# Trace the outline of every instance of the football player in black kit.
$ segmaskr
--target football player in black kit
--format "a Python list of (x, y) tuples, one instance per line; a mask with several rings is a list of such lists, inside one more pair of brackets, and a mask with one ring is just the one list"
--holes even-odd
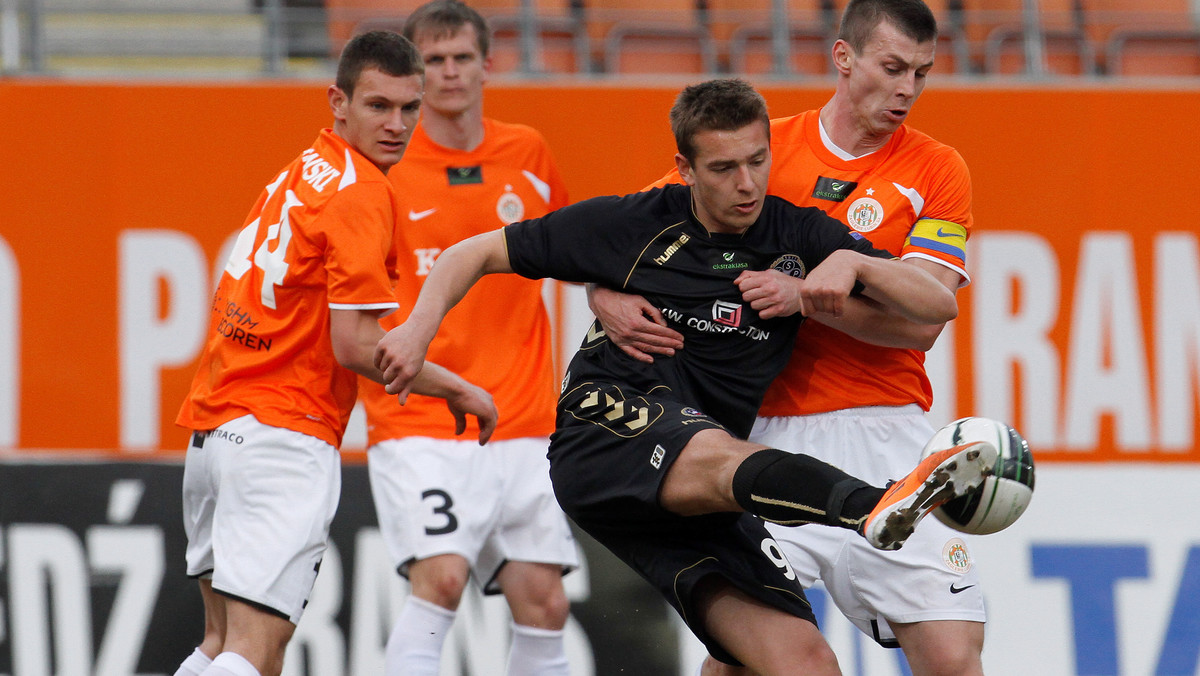
[(619, 197), (595, 198), (467, 240), (444, 251), (436, 262), (406, 323), (390, 331), (376, 349), (376, 364), (386, 373), (388, 391), (403, 398), (444, 315), (483, 274), (513, 272), (526, 277), (597, 283), (647, 297), (686, 339), (689, 348), (650, 364), (638, 363), (607, 340), (597, 322), (589, 330), (564, 379), (549, 455), (555, 494), (569, 517), (655, 586), (709, 650), (703, 674), (838, 675), (837, 659), (817, 630), (813, 613), (787, 562), (759, 519), (791, 525), (818, 524), (855, 529), (880, 549), (898, 549), (920, 518), (938, 504), (978, 488), (997, 454), (988, 443), (949, 448), (930, 456), (906, 477), (887, 488), (873, 487), (821, 461), (744, 441), (767, 386), (783, 366), (805, 314), (840, 311), (850, 293), (859, 294), (915, 321), (940, 324), (958, 313), (953, 295), (929, 274), (877, 250), (817, 208), (800, 208), (765, 194), (770, 165), (768, 113), (764, 99), (745, 81), (725, 78), (686, 87), (671, 110), (677, 165), (686, 183)]

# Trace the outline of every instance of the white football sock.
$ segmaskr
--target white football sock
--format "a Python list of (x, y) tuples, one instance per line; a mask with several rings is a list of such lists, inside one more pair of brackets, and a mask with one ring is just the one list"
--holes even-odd
[(201, 674), (201, 676), (261, 676), (260, 672), (247, 660), (239, 654), (231, 652), (221, 652)]
[(174, 676), (198, 676), (214, 661), (206, 655), (197, 647), (188, 657), (184, 659), (174, 674)]
[(399, 615), (387, 642), (385, 657), (385, 676), (438, 676), (442, 647), (456, 616), (455, 612), (411, 595), (406, 601)]
[(565, 651), (563, 630), (549, 630), (514, 624), (512, 641), (507, 669), (507, 676), (569, 676), (569, 666)]

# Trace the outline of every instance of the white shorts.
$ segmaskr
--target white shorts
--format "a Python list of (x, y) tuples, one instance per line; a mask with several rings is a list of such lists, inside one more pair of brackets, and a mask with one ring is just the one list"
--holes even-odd
[(578, 566), (578, 556), (571, 530), (553, 492), (546, 455), (547, 438), (524, 438), (490, 442), (480, 447), (476, 441), (411, 437), (381, 442), (368, 449), (368, 465), (371, 488), (382, 536), (400, 574), (406, 576), (411, 562), (441, 554), (457, 554), (469, 561), (473, 577), (487, 595), (501, 592), (495, 577), (505, 562), (512, 560), (561, 565), (565, 574)]
[[(821, 578), (833, 602), (849, 620), (882, 645), (897, 647), (889, 622), (909, 623), (936, 620), (986, 621), (982, 589), (968, 549), (969, 536), (950, 529), (933, 517), (924, 518), (900, 551), (883, 551), (872, 548), (862, 536), (850, 530), (813, 525), (791, 528), (768, 523), (768, 528), (779, 544), (806, 588)], [(908, 473), (919, 462), (921, 450), (935, 432), (919, 407), (914, 405), (899, 407), (865, 407), (799, 417), (758, 418), (750, 437), (753, 441), (784, 450), (809, 454), (879, 487)]]
[(339, 453), (333, 446), (317, 438), (294, 431), (260, 424), (253, 416), (243, 416), (206, 433), (194, 433), (186, 455), (183, 483), (184, 526), (188, 541), (186, 556), (188, 576), (212, 578), (213, 589), (298, 622), (311, 591), (327, 544), (329, 527), (338, 504), (341, 482)]

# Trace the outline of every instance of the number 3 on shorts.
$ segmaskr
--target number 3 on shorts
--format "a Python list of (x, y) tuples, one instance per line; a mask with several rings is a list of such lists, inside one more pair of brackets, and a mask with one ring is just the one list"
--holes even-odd
[(780, 568), (784, 575), (789, 580), (796, 580), (796, 575), (789, 562), (776, 541), (770, 538), (765, 538), (761, 544), (762, 551), (773, 564)]
[(427, 535), (441, 535), (451, 533), (458, 529), (458, 519), (449, 509), (455, 505), (451, 497), (446, 491), (438, 489), (429, 489), (422, 493), (422, 499), (428, 502), (431, 498), (439, 499), (441, 504), (431, 504), (432, 515), (444, 517), (443, 524), (436, 527), (427, 525), (425, 531)]

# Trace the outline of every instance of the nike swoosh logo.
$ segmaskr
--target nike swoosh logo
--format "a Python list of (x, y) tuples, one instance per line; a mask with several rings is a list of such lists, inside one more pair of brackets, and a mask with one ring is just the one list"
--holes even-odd
[(437, 211), (436, 207), (428, 210), (418, 212), (416, 211), (410, 210), (408, 216), (411, 221), (417, 221), (427, 217), (431, 215)]
[(962, 237), (963, 235), (957, 232), (947, 232), (940, 228), (937, 231), (937, 235), (940, 237)]
[(956, 587), (953, 583), (950, 586), (950, 592), (953, 594), (958, 594), (971, 588), (976, 585), (969, 585), (962, 587)]

